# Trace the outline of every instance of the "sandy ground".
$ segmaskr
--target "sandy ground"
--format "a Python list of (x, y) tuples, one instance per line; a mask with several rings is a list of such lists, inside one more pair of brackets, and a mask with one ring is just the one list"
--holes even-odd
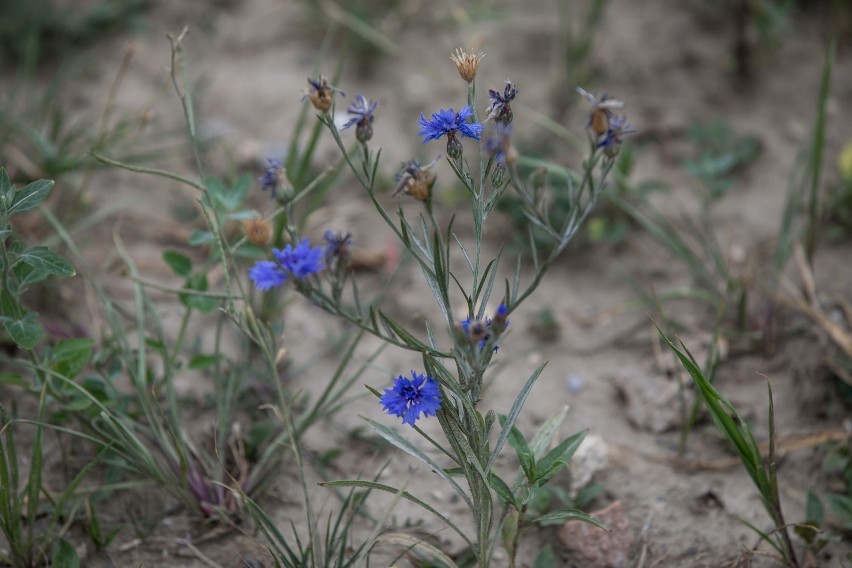
[[(480, 407), (506, 413), (525, 378), (542, 362), (549, 361), (518, 422), (527, 433), (567, 405), (563, 435), (586, 429), (608, 453), (607, 463), (593, 478), (607, 488), (594, 505), (621, 501), (635, 542), (630, 566), (720, 566), (733, 562), (758, 539), (738, 518), (767, 529), (770, 523), (744, 470), (723, 461), (730, 456), (711, 427), (702, 424), (690, 438), (686, 456), (678, 457), (676, 431), (654, 432), (638, 427), (618, 388), (646, 392), (648, 411), (661, 421), (676, 405), (678, 373), (665, 373), (671, 357), (655, 354), (656, 336), (647, 310), (619, 309), (635, 296), (624, 274), (655, 291), (690, 283), (689, 273), (648, 235), (637, 230), (620, 246), (583, 244), (570, 251), (551, 272), (535, 296), (513, 315), (512, 330), (496, 358), (500, 365)], [(762, 246), (776, 235), (792, 163), (808, 137), (821, 70), (825, 17), (818, 13), (802, 18), (777, 50), (758, 62), (749, 88), (737, 89), (730, 75), (728, 27), (703, 23), (694, 13), (674, 0), (611, 1), (592, 63), (596, 76), (591, 87), (626, 100), (631, 121), (642, 133), (636, 140), (634, 180), (662, 180), (670, 189), (655, 200), (664, 211), (697, 210), (697, 183), (681, 166), (691, 150), (683, 130), (691, 123), (723, 117), (738, 134), (755, 134), (762, 143), (762, 155), (737, 176), (735, 185), (713, 211), (714, 228), (725, 249), (740, 248), (750, 258), (760, 258)], [(254, 167), (285, 149), (306, 77), (312, 73), (324, 31), (308, 27), (304, 3), (246, 0), (207, 9), (155, 6), (146, 29), (87, 48), (87, 66), (66, 97), (81, 115), (96, 120), (129, 39), (136, 51), (116, 98), (116, 114), (150, 110), (149, 133), (164, 132), (168, 140), (179, 137), (180, 107), (166, 85), (169, 48), (165, 35), (188, 23), (192, 29), (186, 43), (201, 132), (219, 137), (207, 164), (212, 172)], [(420, 145), (416, 124), (418, 113), (464, 104), (464, 88), (447, 56), (454, 47), (472, 45), (486, 53), (478, 83), (481, 95), (510, 77), (521, 90), (515, 120), (518, 149), (543, 143), (532, 109), (548, 115), (554, 106), (553, 78), (559, 64), (554, 47), (558, 30), (555, 4), (537, 0), (532, 10), (507, 2), (495, 8), (495, 18), (476, 18), (476, 9), (408, 3), (381, 28), (396, 42), (396, 57), (378, 56), (366, 77), (347, 70), (338, 82), (351, 97), (359, 92), (381, 101), (373, 143), (383, 148), (383, 169), (389, 177), (399, 162), (413, 157), (429, 159), (444, 148)], [(717, 386), (752, 420), (761, 439), (766, 438), (766, 378), (772, 381), (779, 437), (841, 429), (844, 409), (820, 400), (818, 364), (831, 347), (816, 330), (782, 341), (773, 354), (751, 353), (730, 357), (720, 369)], [(173, 278), (159, 256), (163, 246), (184, 248), (189, 228), (176, 221), (174, 211), (191, 203), (191, 194), (169, 182), (113, 171), (97, 172), (91, 190), (93, 203), (124, 201), (127, 207), (89, 234), (76, 235), (108, 290), (119, 298), (131, 298), (131, 286), (116, 272), (115, 255), (102, 245), (119, 233), (147, 279), (168, 282)], [(205, 540), (208, 529), (164, 499), (162, 508), (146, 503), (148, 513), (166, 515), (138, 547), (124, 530), (107, 554), (88, 558), (90, 566), (210, 566), (175, 538), (193, 538), (200, 552), (220, 566), (243, 566), (247, 557), (272, 565), (246, 525)], [(464, 509), (443, 483), (404, 455), (352, 440), (350, 432), (363, 426), (363, 416), (395, 426), (370, 399), (364, 399), (310, 432), (305, 443), (310, 457), (339, 446), (344, 451), (331, 465), (330, 477), (372, 476), (390, 459), (381, 481), (403, 484), (464, 525)], [(351, 178), (346, 178), (309, 222), (308, 234), (317, 238), (328, 225), (353, 233), (357, 248), (368, 251), (387, 247), (391, 236)], [(824, 493), (827, 481), (820, 469), (822, 449), (812, 447), (785, 455), (780, 467), (781, 493), (789, 520), (802, 520), (807, 490)], [(390, 313), (420, 330), (424, 319), (437, 323), (438, 312), (412, 265), (399, 272), (384, 305)], [(852, 103), (852, 61), (841, 44), (828, 111), (827, 155), (833, 160), (852, 127), (846, 108)], [(339, 325), (300, 301), (288, 310), (288, 350), (302, 355)], [(850, 298), (849, 242), (822, 247), (816, 270), (820, 295)], [(291, 520), (303, 528), (295, 471), (289, 469), (261, 502), (285, 528)], [(699, 352), (713, 325), (712, 315), (685, 301), (666, 306), (689, 326), (681, 337)], [(393, 376), (418, 366), (419, 356), (388, 348), (364, 380), (378, 389)], [(532, 531), (520, 554), (528, 566), (543, 542), (555, 544), (559, 566), (583, 566), (559, 544), (554, 529)], [(399, 503), (392, 514), (399, 526), (416, 518), (453, 553), (460, 546), (451, 533), (413, 507)], [(459, 203), (449, 167), (440, 165), (438, 199), (445, 220)], [(540, 309), (551, 309), (562, 330), (557, 342), (545, 342), (531, 330)], [(580, 157), (569, 143), (547, 138), (553, 160), (576, 167)], [(488, 230), (488, 246), (492, 251), (512, 239), (507, 223), (498, 216)], [(852, 549), (848, 542), (830, 544), (819, 565), (839, 566)], [(189, 153), (159, 157), (157, 165), (193, 175)], [(320, 361), (309, 376), (295, 377), (296, 387), (316, 391), (314, 376), (330, 373), (335, 361)], [(580, 134), (585, 120), (581, 108), (568, 113), (563, 124)], [(326, 489), (314, 493), (325, 512), (337, 505)], [(253, 204), (267, 214), (273, 209), (255, 185)], [(192, 430), (209, 429), (212, 413), (193, 417)], [(204, 384), (188, 378), (180, 387), (202, 397)], [(333, 163), (335, 152), (324, 144), (318, 154), (318, 164)], [(176, 328), (180, 314), (164, 305), (165, 323)], [(506, 472), (517, 466), (507, 450), (498, 465)], [(363, 360), (377, 345), (369, 339), (358, 350)], [(365, 286), (377, 287), (383, 275), (364, 275)], [(378, 497), (371, 505), (378, 516), (389, 502)], [(320, 67), (331, 74), (337, 52)], [(464, 259), (457, 253), (455, 269), (464, 271)], [(414, 214), (417, 203), (403, 204)], [(555, 481), (567, 487), (567, 475)]]

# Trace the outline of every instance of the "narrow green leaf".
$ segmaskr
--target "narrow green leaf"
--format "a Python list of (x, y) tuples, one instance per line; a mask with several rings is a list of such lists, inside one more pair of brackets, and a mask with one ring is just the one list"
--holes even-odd
[(465, 500), (469, 508), (473, 510), (474, 508), (470, 498), (450, 475), (446, 474), (442, 468), (419, 448), (392, 429), (371, 420), (367, 419), (368, 424), (383, 438), (396, 447), (427, 465), (441, 477), (450, 484), (457, 494)]
[(513, 505), (516, 509), (520, 509), (520, 508), (510, 487), (498, 476), (492, 472), (489, 475), (489, 486), (495, 491), (503, 502)]
[(188, 244), (192, 246), (198, 246), (211, 243), (215, 240), (214, 236), (210, 231), (196, 230), (191, 233), (188, 239)]
[(536, 464), (536, 469), (538, 473), (535, 482), (540, 486), (544, 485), (558, 473), (562, 469), (567, 466), (576, 451), (579, 447), (586, 435), (586, 431), (582, 431), (564, 440), (549, 452), (545, 456), (540, 462)]
[(393, 487), (375, 482), (360, 480), (336, 480), (327, 482), (320, 482), (319, 485), (325, 487), (352, 487), (368, 489), (373, 489), (386, 492), (397, 495), (405, 499), (422, 507), (437, 517), (462, 537), (464, 541), (473, 546), (467, 535), (446, 517), (440, 513), (430, 505), (409, 493)]
[[(196, 309), (203, 313), (208, 313), (216, 309), (218, 305), (218, 300), (213, 297), (193, 295), (189, 292), (179, 294), (179, 299), (186, 307)], [(184, 285), (184, 289), (204, 292), (208, 291), (208, 282), (205, 274), (198, 273), (190, 276)]]
[(38, 270), (41, 270), (48, 273), (66, 277), (70, 277), (76, 274), (75, 270), (68, 261), (56, 253), (44, 246), (37, 246), (26, 250), (19, 255), (20, 260)]
[(209, 368), (215, 365), (222, 358), (221, 354), (196, 354), (188, 361), (188, 368), (194, 370), (201, 370)]
[(9, 215), (31, 210), (38, 206), (47, 196), (55, 183), (51, 180), (46, 180), (42, 179), (31, 183), (14, 192), (11, 205), (8, 211)]
[(171, 250), (165, 250), (162, 254), (163, 259), (177, 276), (188, 277), (192, 270), (192, 262), (189, 257), (177, 251)]
[(562, 524), (566, 521), (571, 520), (580, 520), (598, 527), (606, 531), (611, 531), (605, 525), (593, 517), (582, 511), (575, 509), (562, 509), (547, 513), (531, 521), (531, 523), (544, 525), (555, 524)]
[(0, 205), (6, 200), (3, 198), (8, 198), (11, 203), (11, 200), (13, 188), (7, 173), (5, 167), (0, 167)]
[[(522, 433), (514, 426), (511, 426), (510, 433), (508, 439), (509, 444), (515, 451), (518, 457), (520, 465), (527, 479), (531, 481), (536, 477), (536, 466), (534, 457)], [(505, 426), (507, 417), (502, 415), (499, 418), (501, 426)]]
[(535, 457), (536, 460), (540, 460), (547, 450), (553, 437), (556, 433), (567, 415), (569, 406), (565, 405), (562, 409), (552, 416), (543, 424), (530, 442), (529, 447)]
[(492, 454), (483, 470), (488, 473), (506, 441), (525, 401), (532, 387), (546, 364), (546, 363), (536, 369), (524, 385), (516, 398), (514, 403), (508, 415)]

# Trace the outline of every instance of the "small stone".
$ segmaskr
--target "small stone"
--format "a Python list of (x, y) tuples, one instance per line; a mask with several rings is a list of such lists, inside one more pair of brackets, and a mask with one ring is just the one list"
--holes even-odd
[(569, 393), (573, 394), (577, 394), (582, 391), (585, 387), (586, 383), (584, 379), (580, 376), (575, 374), (570, 374), (566, 379), (566, 385)]
[(631, 566), (630, 558), (635, 539), (620, 501), (615, 501), (603, 509), (589, 513), (609, 528), (609, 532), (602, 530), (594, 525), (577, 520), (568, 521), (558, 529), (558, 535), (563, 544), (577, 559), (577, 565), (587, 568), (627, 568)]
[(438, 501), (442, 501), (444, 498), (443, 493), (439, 490), (432, 490), (431, 495), (434, 499)]
[(571, 494), (575, 496), (591, 482), (595, 474), (606, 468), (609, 454), (609, 449), (607, 444), (601, 436), (594, 434), (589, 434), (585, 438), (570, 461), (571, 484), (570, 489)]

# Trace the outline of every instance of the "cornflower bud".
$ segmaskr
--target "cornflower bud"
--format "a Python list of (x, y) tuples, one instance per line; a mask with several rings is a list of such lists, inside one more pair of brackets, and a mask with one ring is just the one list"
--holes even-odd
[(356, 138), (360, 143), (365, 143), (371, 139), (373, 134), (372, 124), (374, 119), (373, 113), (379, 104), (371, 100), (368, 102), (366, 98), (359, 94), (355, 101), (347, 111), (352, 117), (340, 130), (345, 130), (356, 125)]
[(478, 69), (479, 62), (486, 55), (483, 53), (478, 54), (471, 53), (467, 53), (458, 47), (455, 52), (449, 57), (455, 64), (461, 78), (469, 84), (475, 79)]
[(463, 145), (454, 135), (450, 134), (447, 138), (447, 153), (450, 158), (457, 160), (462, 157), (463, 151)]

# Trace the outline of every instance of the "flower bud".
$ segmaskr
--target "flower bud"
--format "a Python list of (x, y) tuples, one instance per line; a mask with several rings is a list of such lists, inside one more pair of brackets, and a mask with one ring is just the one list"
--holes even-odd
[(447, 153), (450, 158), (457, 160), (461, 158), (463, 153), (463, 147), (461, 142), (454, 136), (448, 136), (447, 147)]

